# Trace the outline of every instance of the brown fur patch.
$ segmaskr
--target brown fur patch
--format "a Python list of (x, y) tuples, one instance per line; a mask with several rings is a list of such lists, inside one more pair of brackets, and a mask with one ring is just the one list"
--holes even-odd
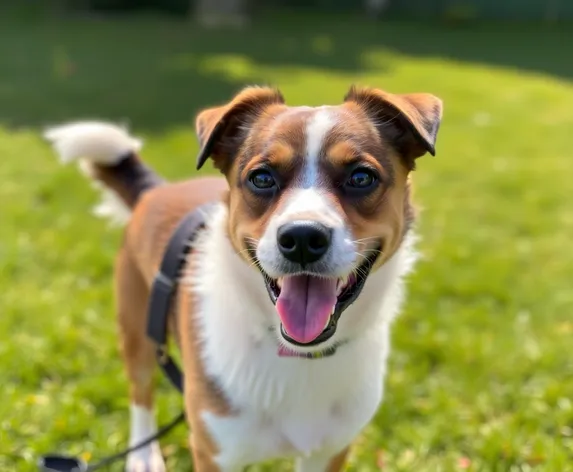
[(343, 470), (345, 465), (346, 459), (349, 453), (349, 448), (347, 448), (332, 458), (327, 466), (325, 472), (339, 472)]

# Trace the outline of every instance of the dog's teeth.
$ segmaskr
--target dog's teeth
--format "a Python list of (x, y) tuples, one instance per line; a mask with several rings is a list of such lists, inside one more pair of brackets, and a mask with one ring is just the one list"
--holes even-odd
[(335, 312), (336, 307), (333, 307), (332, 312), (329, 316), (327, 320), (323, 329), (323, 330), (327, 328), (330, 323), (333, 316)]

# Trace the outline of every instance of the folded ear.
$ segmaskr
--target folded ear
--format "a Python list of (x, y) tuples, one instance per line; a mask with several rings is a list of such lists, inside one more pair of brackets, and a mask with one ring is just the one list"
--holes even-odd
[(442, 117), (443, 109), (442, 101), (436, 96), (425, 93), (403, 94), (391, 94), (381, 90), (372, 88), (360, 88), (352, 87), (344, 98), (344, 102), (354, 102), (360, 106), (374, 123), (381, 134), (392, 141), (396, 148), (413, 167), (413, 160), (428, 152), (435, 156), (435, 144)]
[(213, 158), (216, 167), (225, 173), (229, 165), (246, 135), (249, 127), (264, 111), (267, 107), (273, 104), (284, 104), (284, 99), (281, 93), (276, 89), (265, 87), (247, 87), (237, 94), (232, 101), (225, 105), (206, 109), (200, 112), (197, 116), (195, 126), (201, 149), (197, 161), (197, 169), (201, 168), (209, 157)]

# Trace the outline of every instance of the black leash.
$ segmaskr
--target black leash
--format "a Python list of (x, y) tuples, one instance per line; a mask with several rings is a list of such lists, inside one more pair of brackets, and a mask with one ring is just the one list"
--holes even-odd
[[(171, 383), (179, 392), (183, 394), (184, 384), (183, 373), (168, 352), (167, 342), (168, 334), (168, 322), (172, 309), (172, 303), (182, 268), (198, 233), (205, 225), (205, 211), (214, 204), (206, 204), (187, 214), (181, 221), (173, 233), (164, 254), (160, 268), (154, 279), (151, 290), (148, 313), (147, 335), (157, 344), (156, 353), (157, 361), (162, 370)], [(155, 434), (135, 445), (118, 453), (107, 457), (92, 465), (88, 465), (85, 461), (76, 457), (57, 455), (46, 455), (41, 457), (38, 466), (40, 472), (90, 472), (98, 470), (126, 457), (130, 453), (146, 446), (165, 435), (186, 419), (183, 412), (170, 422), (159, 429)]]
[(56, 455), (49, 455), (43, 456), (39, 462), (39, 470), (42, 472), (90, 472), (101, 469), (125, 457), (129, 454), (150, 444), (165, 435), (173, 429), (185, 419), (185, 414), (182, 412), (170, 422), (159, 429), (156, 434), (125, 450), (107, 457), (92, 465), (88, 466), (86, 462), (77, 457), (73, 457)]

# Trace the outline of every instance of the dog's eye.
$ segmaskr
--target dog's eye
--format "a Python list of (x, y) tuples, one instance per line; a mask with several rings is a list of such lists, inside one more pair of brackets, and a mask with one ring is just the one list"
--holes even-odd
[(250, 182), (256, 189), (263, 190), (268, 190), (273, 188), (276, 186), (276, 182), (270, 172), (266, 170), (257, 170), (252, 173), (249, 177)]
[(346, 185), (354, 189), (359, 189), (363, 190), (367, 189), (371, 187), (376, 183), (377, 179), (376, 175), (372, 170), (364, 168), (361, 168), (354, 170), (347, 182)]

